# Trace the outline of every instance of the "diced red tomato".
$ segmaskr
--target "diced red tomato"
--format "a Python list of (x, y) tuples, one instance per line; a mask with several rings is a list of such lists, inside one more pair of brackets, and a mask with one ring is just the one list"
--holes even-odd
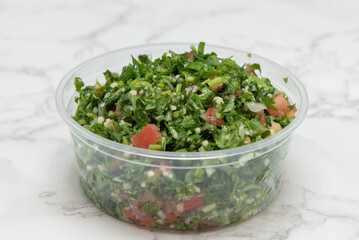
[(172, 214), (172, 206), (168, 200), (166, 200), (164, 205), (165, 207), (165, 209), (166, 215), (171, 214)]
[(256, 113), (261, 115), (259, 121), (262, 125), (262, 126), (267, 127), (267, 125), (265, 115), (263, 112), (258, 112)]
[(198, 226), (199, 229), (208, 229), (213, 228), (215, 227), (213, 221), (209, 219), (210, 220), (206, 219), (202, 221), (201, 221)]
[(172, 213), (170, 213), (166, 215), (166, 219), (167, 223), (169, 223), (174, 222), (178, 220), (178, 216)]
[(237, 97), (243, 93), (245, 91), (242, 90), (238, 90), (238, 88), (235, 92), (234, 96)]
[(247, 70), (256, 76), (257, 76), (254, 70), (251, 66), (247, 66), (245, 69)]
[(215, 114), (216, 107), (212, 107), (208, 109), (206, 115), (206, 121), (209, 122), (211, 121), (212, 123), (218, 125), (216, 126), (221, 126), (226, 122), (222, 119), (217, 119), (216, 115)]
[(162, 136), (159, 130), (161, 130), (154, 124), (147, 124), (147, 125), (134, 135), (132, 136), (131, 141), (135, 147), (145, 148), (148, 149), (150, 144), (155, 144), (162, 139)]
[[(217, 92), (223, 87), (223, 83), (220, 82), (220, 83), (215, 84), (210, 87), (210, 89), (214, 91), (215, 92)], [(211, 76), (210, 74), (210, 79), (213, 79), (217, 77), (217, 76), (216, 74), (212, 74)]]
[(173, 209), (171, 203), (167, 200), (166, 200), (164, 205), (165, 207), (166, 219), (167, 223), (169, 223), (174, 222), (178, 220), (178, 218), (179, 212), (176, 216), (176, 213), (173, 213)]
[(221, 82), (216, 84), (215, 84), (210, 87), (210, 89), (214, 91), (214, 92), (218, 92), (223, 86), (223, 83)]
[(194, 55), (195, 53), (193, 51), (189, 51), (191, 52), (187, 52), (189, 53), (187, 54), (189, 57), (191, 61), (193, 61)]
[(193, 197), (189, 200), (184, 202), (183, 212), (185, 212), (191, 210), (200, 206), (204, 204), (204, 202), (203, 197)]
[(129, 217), (132, 221), (136, 222), (136, 218), (134, 214), (133, 214), (131, 209), (127, 209), (129, 210), (124, 210), (125, 213), (127, 217)]
[(139, 224), (142, 225), (149, 227), (150, 226), (154, 226), (156, 224), (154, 219), (152, 217), (148, 216), (146, 217), (141, 220), (140, 220)]
[(131, 209), (124, 210), (125, 213), (127, 217), (129, 217), (132, 221), (141, 225), (147, 226), (151, 226), (155, 225), (155, 222), (153, 218), (147, 215), (147, 214), (136, 207), (134, 207)]
[[(286, 100), (280, 92), (273, 98), (274, 102), (273, 106), (277, 109), (277, 111), (268, 107), (267, 110), (268, 114), (272, 116), (279, 117), (277, 116), (282, 116), (286, 114), (291, 110), (289, 106), (290, 106), (290, 104), (287, 99)], [(295, 112), (296, 112), (296, 108), (291, 109)]]

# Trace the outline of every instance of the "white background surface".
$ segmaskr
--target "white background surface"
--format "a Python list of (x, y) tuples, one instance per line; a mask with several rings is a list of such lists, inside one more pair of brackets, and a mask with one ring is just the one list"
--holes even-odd
[[(150, 1), (92, 1), (88, 0), (68, 1), (59, 0), (47, 1), (36, 0), (28, 1), (0, 0), (0, 197), (0, 239), (179, 239), (183, 240), (282, 239), (359, 239), (359, 159), (358, 155), (359, 113), (359, 2), (355, 0), (300, 0), (208, 1), (204, 0)], [(296, 131), (288, 158), (288, 166), (286, 180), (278, 199), (264, 212), (245, 222), (220, 230), (202, 233), (176, 234), (153, 232), (121, 222), (100, 212), (81, 192), (76, 174), (69, 133), (66, 126), (57, 113), (54, 98), (55, 89), (61, 78), (71, 68), (89, 58), (108, 51), (133, 45), (158, 42), (195, 42), (199, 41), (241, 49), (258, 54), (273, 60), (291, 71), (301, 79), (309, 92), (310, 108), (306, 120)]]

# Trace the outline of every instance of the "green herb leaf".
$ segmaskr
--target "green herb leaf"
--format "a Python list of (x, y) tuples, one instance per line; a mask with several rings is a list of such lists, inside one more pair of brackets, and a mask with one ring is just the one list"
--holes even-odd
[(204, 42), (200, 42), (198, 46), (198, 52), (201, 56), (202, 55), (204, 54), (204, 50), (205, 44)]
[(260, 64), (256, 63), (254, 63), (250, 65), (253, 69), (254, 70), (259, 70), (260, 73), (261, 71), (261, 69)]
[(84, 85), (84, 84), (81, 78), (79, 77), (75, 77), (74, 83), (76, 90), (77, 91), (81, 90), (81, 89)]
[(251, 129), (253, 130), (254, 134), (257, 134), (263, 127), (261, 123), (257, 120), (255, 119), (251, 119), (250, 124)]

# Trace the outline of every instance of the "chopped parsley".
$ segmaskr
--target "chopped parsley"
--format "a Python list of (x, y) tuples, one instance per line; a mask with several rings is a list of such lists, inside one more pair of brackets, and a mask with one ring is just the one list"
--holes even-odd
[[(85, 86), (81, 78), (75, 77), (75, 85), (79, 95), (76, 99), (78, 106), (74, 119), (81, 125), (91, 131), (103, 137), (123, 144), (148, 148), (153, 150), (190, 152), (201, 151), (210, 151), (231, 148), (258, 141), (271, 135), (261, 133), (270, 130), (272, 121), (276, 121), (275, 116), (271, 116), (265, 109), (269, 108), (275, 110), (273, 98), (278, 92), (268, 78), (257, 75), (261, 73), (261, 68), (258, 63), (239, 65), (231, 58), (221, 58), (215, 53), (204, 53), (205, 44), (201, 42), (197, 49), (192, 46), (190, 52), (178, 53), (171, 51), (154, 60), (149, 55), (141, 55), (136, 58), (132, 57), (132, 62), (123, 68), (121, 74), (107, 70), (104, 74), (105, 78), (105, 83), (96, 82), (94, 86)], [(160, 134), (157, 141), (151, 141), (147, 144), (142, 144), (140, 139), (135, 143), (133, 138), (137, 133), (142, 137), (152, 137), (153, 132), (140, 132), (148, 125), (153, 125)], [(284, 116), (285, 120), (280, 121), (282, 128), (289, 124), (294, 117), (288, 117)], [(264, 124), (260, 122), (261, 117), (270, 124)], [(204, 147), (202, 142), (209, 142)], [(198, 128), (200, 133), (195, 132)]]

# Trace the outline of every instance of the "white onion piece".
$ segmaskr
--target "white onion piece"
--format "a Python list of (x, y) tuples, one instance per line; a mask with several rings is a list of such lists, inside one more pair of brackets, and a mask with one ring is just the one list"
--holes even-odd
[(267, 108), (266, 107), (266, 106), (260, 103), (252, 102), (245, 102), (244, 104), (247, 106), (250, 111), (255, 112), (259, 112)]
[(206, 112), (204, 112), (199, 115), (202, 117), (205, 121), (206, 119)]

